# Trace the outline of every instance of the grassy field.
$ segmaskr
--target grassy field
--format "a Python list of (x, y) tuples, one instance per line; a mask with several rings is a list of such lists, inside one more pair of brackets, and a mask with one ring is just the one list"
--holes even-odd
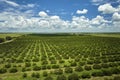
[[(119, 34), (109, 34), (113, 36), (107, 36), (108, 34), (94, 34), (84, 35), (54, 34), (27, 34), (26, 36), (22, 36), (9, 43), (4, 44), (0, 44), (0, 79), (3, 80), (78, 80), (78, 78), (81, 80), (111, 80), (120, 79), (120, 41)], [(4, 34), (0, 34), (0, 35), (4, 36)], [(75, 77), (74, 78), (74, 79), (71, 78)], [(12, 34), (15, 35), (17, 34)]]
[(120, 33), (96, 33), (98, 34), (92, 33), (94, 34), (89, 34), (93, 36), (94, 36), (107, 37), (115, 37), (120, 38)]
[(18, 37), (24, 34), (18, 33), (0, 33), (0, 38), (5, 38), (7, 36), (16, 37)]

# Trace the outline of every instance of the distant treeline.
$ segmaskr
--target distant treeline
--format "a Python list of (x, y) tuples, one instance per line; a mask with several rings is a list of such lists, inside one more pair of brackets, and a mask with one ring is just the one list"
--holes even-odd
[(34, 34), (30, 34), (28, 35), (35, 36), (47, 36), (47, 37), (51, 36), (49, 37), (54, 36), (76, 36), (74, 35), (84, 36), (84, 34), (71, 33), (50, 33), (52, 34), (48, 33), (44, 34), (46, 33), (32, 33)]

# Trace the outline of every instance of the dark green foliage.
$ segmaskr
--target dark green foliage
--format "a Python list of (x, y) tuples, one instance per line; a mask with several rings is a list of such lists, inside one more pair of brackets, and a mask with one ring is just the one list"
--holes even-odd
[(50, 76), (48, 76), (43, 80), (52, 80), (54, 79)]
[(59, 65), (56, 64), (55, 66), (55, 64), (51, 66), (53, 67), (51, 68), (55, 69), (59, 68)]
[(81, 66), (77, 66), (76, 68), (75, 66), (75, 71), (79, 72), (83, 71), (83, 68)]
[(90, 78), (92, 76), (88, 73), (84, 73), (80, 76), (83, 78)]
[(31, 71), (31, 68), (29, 67), (24, 69), (27, 71)]
[(0, 43), (4, 42), (5, 41), (4, 38), (0, 38)]
[(71, 64), (70, 64), (72, 67), (77, 66), (77, 63), (75, 62), (71, 62)]
[(48, 64), (48, 61), (44, 60), (42, 61), (42, 65)]
[(34, 73), (34, 71), (31, 75), (31, 77), (40, 78), (40, 74), (38, 72)]
[(18, 71), (17, 68), (12, 68), (8, 71), (11, 73), (16, 73)]
[(89, 60), (88, 59), (87, 64), (94, 64), (94, 61), (93, 60)]
[(79, 78), (78, 74), (74, 73), (68, 76), (68, 80), (79, 80)]
[(120, 80), (120, 76), (114, 76), (114, 79), (112, 80)]
[(65, 73), (72, 73), (73, 71), (73, 69), (69, 67), (66, 67), (65, 69)]
[(58, 69), (53, 72), (57, 75), (59, 75), (63, 74), (63, 70), (62, 69)]
[(12, 40), (12, 37), (10, 36), (6, 36), (6, 40)]
[(70, 67), (70, 65), (66, 64), (64, 64), (64, 67)]
[(78, 56), (76, 59), (75, 57), (75, 62), (79, 62), (80, 60), (80, 58)]
[(6, 73), (8, 71), (4, 68), (0, 68), (0, 74)]
[(25, 65), (25, 67), (30, 67), (31, 65), (31, 63), (30, 62), (26, 62)]
[(48, 75), (47, 71), (43, 71), (43, 75), (44, 77), (48, 76)]
[(86, 64), (86, 62), (84, 61), (78, 63), (80, 64), (78, 65), (82, 66)]
[(33, 62), (32, 66), (36, 66), (38, 64), (34, 63)]
[(31, 61), (36, 62), (40, 61), (39, 60), (39, 58), (35, 58)]
[(39, 78), (40, 76), (40, 74), (38, 73), (36, 73), (36, 78)]
[(56, 64), (56, 60), (52, 60), (51, 63), (52, 64)]
[(104, 76), (102, 71), (94, 71), (94, 73), (93, 71), (91, 75), (95, 77), (100, 76)]
[(37, 71), (41, 70), (41, 67), (39, 66), (34, 66), (33, 69), (35, 71)]
[(46, 65), (42, 65), (41, 68), (43, 70), (47, 69), (46, 68)]
[(102, 59), (103, 64), (104, 63), (107, 63), (108, 61), (108, 59), (106, 58), (104, 59)]
[(31, 75), (31, 77), (35, 77), (35, 74), (34, 71)]
[(91, 66), (84, 66), (84, 69), (89, 71), (90, 70), (92, 69)]
[(24, 66), (22, 69), (22, 72), (25, 72), (26, 70), (26, 68)]
[(93, 69), (101, 69), (101, 65), (97, 64), (94, 64), (93, 67)]
[(47, 69), (51, 69), (51, 65), (47, 65), (46, 67)]
[(102, 69), (103, 75), (106, 76), (111, 76), (112, 74), (112, 73), (110, 69)]
[(93, 61), (95, 62), (93, 63), (98, 64), (102, 62), (98, 59), (97, 59)]
[(64, 63), (65, 61), (64, 60), (60, 60), (59, 63)]
[(120, 69), (116, 68), (118, 67), (114, 67), (110, 69), (111, 73), (114, 74), (119, 74), (120, 73)]
[(5, 64), (5, 68), (10, 68), (11, 66), (11, 64), (9, 63), (7, 64)]
[(64, 75), (58, 75), (56, 80), (67, 80), (66, 76)]
[(27, 77), (27, 73), (23, 73), (22, 77), (24, 78)]
[(103, 63), (102, 62), (101, 67), (106, 68), (110, 67), (109, 66), (109, 64), (105, 63)]
[(108, 64), (110, 65), (108, 66), (113, 67), (118, 66), (118, 64), (114, 62)]

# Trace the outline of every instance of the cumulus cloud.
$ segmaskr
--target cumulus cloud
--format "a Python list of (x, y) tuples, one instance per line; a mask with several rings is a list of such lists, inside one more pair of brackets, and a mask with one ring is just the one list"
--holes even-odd
[(90, 22), (89, 24), (90, 20), (84, 16), (79, 17), (73, 16), (71, 24), (71, 28), (89, 28), (90, 26)]
[(76, 13), (79, 14), (85, 14), (89, 11), (86, 9), (82, 9), (84, 10), (77, 10)]
[[(49, 29), (50, 30), (57, 30), (61, 31), (66, 30), (64, 31), (71, 30), (80, 30), (85, 31), (85, 30), (87, 31), (97, 29), (98, 31), (102, 29), (104, 30), (106, 27), (106, 29), (113, 28), (117, 28), (119, 27), (118, 24), (120, 25), (120, 21), (118, 21), (120, 17), (120, 14), (118, 13), (114, 13), (112, 17), (112, 20), (107, 21), (104, 17), (99, 15), (94, 18), (90, 19), (84, 16), (73, 16), (71, 21), (64, 20), (60, 18), (61, 17), (57, 15), (53, 15), (51, 16), (46, 13), (47, 12), (41, 11), (38, 13), (40, 16), (34, 17), (30, 16), (32, 17), (27, 16), (29, 12), (32, 12), (30, 11), (29, 11), (24, 13), (16, 12), (18, 13), (4, 12), (0, 13), (0, 30), (4, 31), (7, 30), (9, 31), (9, 29), (21, 31), (26, 30), (26, 31), (29, 30), (38, 30), (38, 31), (42, 29), (45, 30)], [(112, 26), (108, 25), (111, 24)]]
[(113, 20), (116, 21), (120, 21), (120, 14), (119, 14), (116, 12), (115, 12), (112, 17)]
[(98, 7), (98, 11), (100, 11), (104, 14), (110, 14), (115, 12), (117, 10), (113, 7), (112, 6), (112, 5), (108, 3), (106, 4), (101, 5)]
[(64, 29), (68, 27), (68, 23), (70, 22), (66, 21), (63, 20), (59, 18), (61, 17), (54, 15), (56, 16), (49, 16), (46, 14), (42, 14), (45, 12), (41, 11), (40, 12), (40, 17), (30, 17), (32, 18), (22, 15), (17, 16), (19, 15), (15, 16), (17, 15), (6, 15), (8, 14), (12, 14), (7, 12), (1, 13), (0, 14), (0, 18), (1, 16), (0, 21), (3, 21), (1, 22), (0, 23), (0, 29), (3, 30), (7, 28), (7, 29), (10, 28), (21, 30), (32, 29), (38, 29), (36, 30), (43, 29)]
[(109, 23), (109, 21), (104, 19), (105, 18), (99, 15), (97, 17), (92, 19), (91, 22), (92, 25), (100, 25), (105, 23)]
[[(117, 12), (115, 12), (112, 17), (113, 24), (115, 28), (119, 28), (120, 28), (119, 24), (120, 26), (120, 14)], [(120, 30), (120, 29), (119, 29), (119, 30)]]
[(40, 11), (39, 14), (39, 16), (43, 17), (47, 17), (48, 16), (46, 12), (42, 11)]
[(54, 15), (56, 16), (53, 16), (49, 17), (53, 20), (59, 20), (60, 18), (61, 17)]

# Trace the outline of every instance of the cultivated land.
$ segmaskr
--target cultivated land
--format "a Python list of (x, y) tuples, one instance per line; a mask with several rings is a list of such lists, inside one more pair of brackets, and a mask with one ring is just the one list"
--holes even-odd
[(0, 38), (5, 38), (7, 36), (16, 37), (18, 37), (24, 34), (18, 33), (0, 33)]
[[(2, 44), (0, 44), (0, 80), (78, 80), (78, 78), (81, 80), (119, 80), (120, 78), (120, 35), (119, 33), (113, 34), (115, 33), (110, 33), (108, 34), (76, 34), (31, 34), (23, 35), (8, 43)], [(0, 34), (1, 38), (1, 35), (4, 36), (4, 34)], [(75, 77), (74, 78), (74, 79), (71, 78)]]

